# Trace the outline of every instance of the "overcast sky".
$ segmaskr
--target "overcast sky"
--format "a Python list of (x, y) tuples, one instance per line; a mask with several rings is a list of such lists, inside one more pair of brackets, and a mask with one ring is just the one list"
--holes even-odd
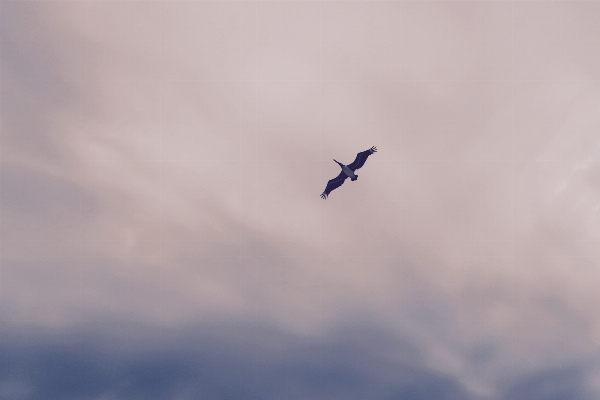
[[(4, 399), (402, 399), (593, 399), (600, 393), (600, 3), (569, 1), (538, 2), (186, 1), (0, 1), (1, 196), (0, 343), (0, 397)], [(318, 196), (340, 171), (333, 158), (347, 164), (370, 146), (378, 147), (353, 182), (348, 180), (324, 201)]]

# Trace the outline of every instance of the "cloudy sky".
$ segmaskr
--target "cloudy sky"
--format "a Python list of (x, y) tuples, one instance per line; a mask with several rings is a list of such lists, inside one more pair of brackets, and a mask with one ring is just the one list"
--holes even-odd
[[(320, 399), (589, 400), (600, 394), (600, 3), (569, 1), (538, 2), (194, 1), (0, 1), (1, 152), (0, 399), (37, 399)], [(340, 169), (331, 159), (350, 164), (357, 152), (378, 146), (354, 182), (348, 181), (323, 201), (319, 195)]]

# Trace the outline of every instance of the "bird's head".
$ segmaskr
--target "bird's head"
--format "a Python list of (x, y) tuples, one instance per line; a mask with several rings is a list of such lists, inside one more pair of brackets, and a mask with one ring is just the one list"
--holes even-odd
[(358, 179), (358, 174), (357, 176), (356, 174), (354, 178), (351, 178), (351, 181), (354, 181)]

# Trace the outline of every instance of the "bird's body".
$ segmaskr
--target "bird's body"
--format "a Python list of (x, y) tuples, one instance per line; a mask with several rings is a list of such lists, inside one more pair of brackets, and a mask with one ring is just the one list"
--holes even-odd
[(347, 166), (341, 163), (334, 159), (335, 162), (340, 166), (347, 177), (351, 178), (352, 181), (356, 180), (358, 176), (354, 174), (354, 172)]
[(349, 178), (353, 181), (357, 180), (358, 176), (353, 172), (362, 167), (366, 161), (369, 156), (377, 151), (376, 147), (374, 146), (368, 150), (358, 153), (354, 161), (350, 165), (345, 165), (341, 163), (334, 159), (334, 160), (342, 169), (342, 171), (336, 178), (329, 180), (327, 185), (324, 191), (321, 195), (323, 199), (327, 198), (331, 191), (339, 187), (344, 183), (345, 179)]

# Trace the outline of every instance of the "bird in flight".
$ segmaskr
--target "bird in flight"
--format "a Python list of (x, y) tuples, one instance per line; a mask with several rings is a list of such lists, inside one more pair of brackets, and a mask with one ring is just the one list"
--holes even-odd
[(351, 164), (345, 165), (341, 163), (334, 159), (334, 161), (343, 169), (340, 173), (336, 178), (329, 180), (326, 187), (324, 191), (320, 196), (325, 200), (330, 193), (330, 192), (337, 188), (341, 186), (348, 177), (353, 181), (357, 180), (358, 175), (354, 174), (354, 171), (360, 168), (364, 165), (366, 161), (369, 156), (377, 151), (377, 148), (374, 146), (368, 150), (358, 153), (355, 159)]

